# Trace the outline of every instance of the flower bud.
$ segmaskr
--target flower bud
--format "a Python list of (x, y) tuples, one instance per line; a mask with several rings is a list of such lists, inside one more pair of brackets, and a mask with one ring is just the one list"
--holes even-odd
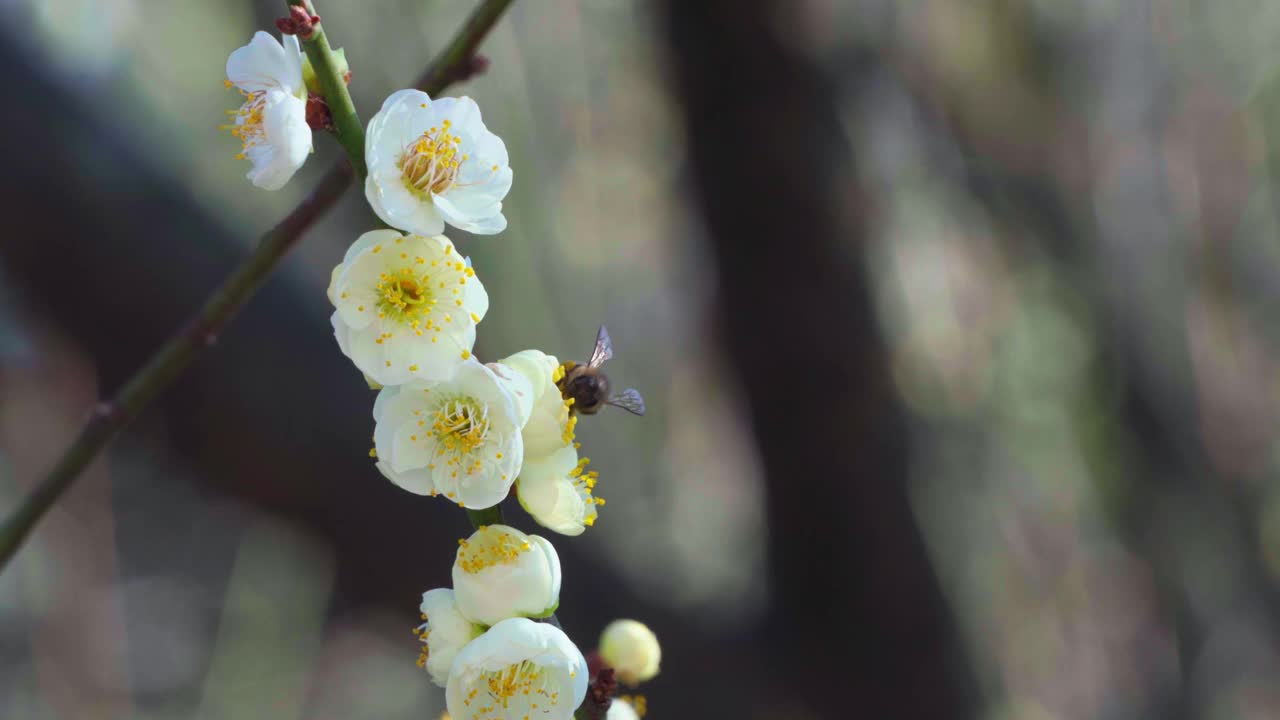
[(466, 540), (461, 541), (452, 572), (453, 584), (459, 610), (474, 622), (490, 626), (511, 617), (544, 617), (554, 612), (557, 607), (561, 582), (561, 571), (558, 556), (553, 546), (542, 537), (525, 534), (504, 524), (481, 527)]
[(654, 633), (645, 625), (635, 620), (623, 619), (614, 621), (607, 626), (601, 636), (599, 650), (601, 657), (607, 664), (615, 669), (618, 679), (630, 686), (649, 680), (658, 674), (661, 655), (659, 643)]

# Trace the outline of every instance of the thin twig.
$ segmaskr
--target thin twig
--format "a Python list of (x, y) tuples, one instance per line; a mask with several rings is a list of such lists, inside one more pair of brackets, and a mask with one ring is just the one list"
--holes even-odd
[(417, 80), (416, 87), (433, 96), (451, 84), (466, 80), (481, 69), (476, 59), (476, 50), (488, 31), (514, 0), (491, 0), (481, 4), (472, 14), (450, 44), (432, 62)]
[[(254, 252), (216, 289), (193, 320), (143, 366), (110, 401), (99, 404), (75, 440), (31, 494), (0, 524), (0, 570), (4, 569), (43, 516), (100, 451), (202, 352), (252, 295), (307, 228), (335, 203), (352, 180), (352, 167), (344, 159), (329, 170), (314, 191), (283, 220), (263, 236)], [(512, 0), (484, 0), (449, 45), (432, 62), (418, 84), (420, 89), (436, 95), (455, 80), (473, 73), (472, 53)]]

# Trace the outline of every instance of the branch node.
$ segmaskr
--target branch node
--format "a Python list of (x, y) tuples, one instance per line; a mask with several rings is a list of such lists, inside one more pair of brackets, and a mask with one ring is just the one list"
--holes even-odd
[(464, 81), (476, 76), (484, 74), (489, 69), (491, 62), (487, 56), (479, 53), (475, 53), (468, 58), (464, 63), (459, 74), (459, 81)]
[(618, 686), (614, 669), (605, 664), (598, 652), (592, 651), (587, 657), (589, 682), (587, 694), (580, 709), (589, 720), (603, 720), (607, 715)]
[(285, 35), (296, 35), (303, 40), (310, 39), (320, 21), (320, 16), (311, 13), (303, 7), (298, 5), (290, 6), (289, 17), (275, 19), (275, 26)]
[(332, 115), (328, 105), (323, 97), (314, 93), (308, 93), (305, 109), (306, 122), (313, 131), (330, 131), (334, 130)]

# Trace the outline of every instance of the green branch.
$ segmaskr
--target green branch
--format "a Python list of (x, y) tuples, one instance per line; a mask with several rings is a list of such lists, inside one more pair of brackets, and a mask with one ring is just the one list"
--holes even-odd
[[(364, 129), (346, 86), (346, 80), (321, 24), (313, 25), (313, 31), (305, 38), (299, 35), (302, 47), (314, 71), (330, 113), (337, 137), (344, 149), (355, 171), (357, 178), (362, 184), (367, 173), (364, 155)], [(286, 0), (288, 5), (301, 7), (314, 14), (314, 9), (309, 0)]]
[[(159, 393), (168, 387), (206, 347), (212, 345), (221, 330), (256, 291), (303, 232), (337, 201), (352, 180), (352, 168), (345, 160), (332, 167), (309, 196), (283, 220), (263, 236), (254, 252), (213, 293), (195, 317), (139, 370), (111, 400), (100, 404), (75, 440), (31, 494), (6, 517), (0, 528), (0, 571), (6, 566), (44, 515), (87, 466)], [(445, 51), (434, 59), (417, 86), (430, 94), (438, 93), (451, 83), (468, 77), (474, 70), (471, 59), (475, 49), (512, 0), (484, 0)], [(363, 140), (354, 144), (343, 141), (344, 149), (363, 166)], [(320, 79), (327, 98), (340, 97), (350, 106), (350, 98), (343, 83), (341, 91), (331, 94)], [(353, 121), (362, 139), (364, 133), (352, 106), (345, 122)], [(324, 76), (309, 46), (308, 55), (319, 78)], [(350, 137), (337, 122), (338, 112), (333, 112), (340, 141)], [(326, 41), (318, 53), (333, 57)]]

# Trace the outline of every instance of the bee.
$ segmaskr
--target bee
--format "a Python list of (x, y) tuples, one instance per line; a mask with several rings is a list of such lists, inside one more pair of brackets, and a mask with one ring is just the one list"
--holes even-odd
[(603, 405), (614, 405), (641, 417), (645, 411), (645, 403), (639, 392), (632, 387), (615, 394), (610, 393), (610, 381), (600, 367), (613, 356), (612, 342), (605, 326), (601, 325), (589, 361), (584, 364), (572, 361), (562, 363), (564, 374), (556, 383), (565, 399), (574, 401), (571, 408), (574, 412), (589, 415), (597, 413)]

